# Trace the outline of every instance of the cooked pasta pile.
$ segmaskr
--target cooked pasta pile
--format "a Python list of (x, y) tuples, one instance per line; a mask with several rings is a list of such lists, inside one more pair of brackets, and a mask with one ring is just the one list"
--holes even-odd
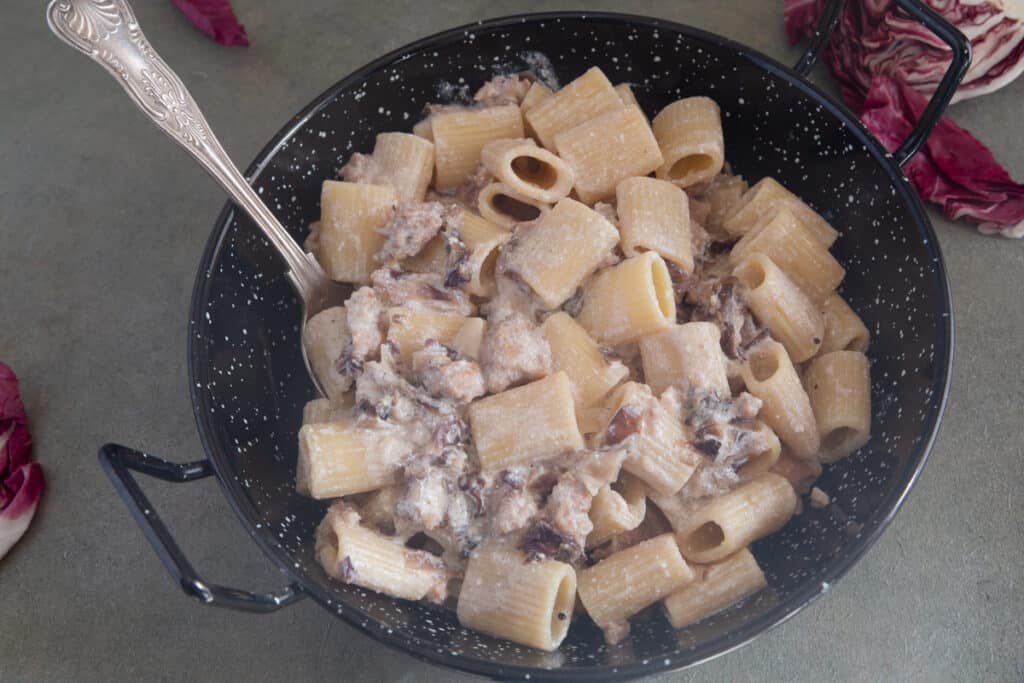
[[(497, 77), (480, 89), (472, 105), (434, 105), (412, 133), (381, 133), (371, 154), (353, 154), (336, 179), (322, 183), (322, 213), (306, 244), (332, 278), (357, 287), (344, 306), (323, 311), (306, 323), (307, 357), (329, 396), (308, 403), (299, 437), (298, 491), (333, 503), (316, 533), (317, 558), (331, 578), (397, 597), (453, 604), (462, 625), (546, 651), (559, 647), (573, 619), (585, 613), (614, 644), (628, 635), (630, 617), (660, 600), (672, 625), (682, 629), (756, 592), (766, 581), (748, 545), (786, 525), (822, 468), (860, 448), (870, 436), (868, 329), (835, 291), (845, 272), (828, 250), (838, 233), (810, 207), (769, 176), (749, 187), (726, 166), (719, 107), (705, 96), (677, 100), (648, 120), (626, 84), (614, 85), (595, 67), (557, 91), (525, 74)], [(812, 503), (828, 502), (825, 493), (814, 488)]]

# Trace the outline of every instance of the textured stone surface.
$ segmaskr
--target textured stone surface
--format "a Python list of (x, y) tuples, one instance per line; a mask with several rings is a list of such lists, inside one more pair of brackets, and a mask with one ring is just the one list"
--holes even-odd
[[(201, 456), (188, 399), (184, 348), (188, 297), (202, 245), (225, 198), (216, 186), (142, 118), (105, 73), (49, 36), (39, 2), (7, 2), (0, 28), (0, 103), (0, 357), (18, 372), (49, 487), (37, 520), (27, 538), (0, 564), (0, 681), (190, 680), (467, 680), (377, 645), (308, 602), (266, 617), (202, 608), (184, 597), (166, 574), (96, 465), (96, 447), (112, 438), (180, 461)], [(932, 214), (952, 278), (958, 346), (951, 399), (933, 457), (902, 511), (878, 544), (827, 596), (752, 644), (690, 672), (666, 675), (661, 680), (1011, 681), (1024, 679), (1024, 532), (1021, 524), (1024, 459), (1020, 438), (1024, 400), (1024, 311), (1018, 282), (1024, 269), (1024, 243), (984, 237)], [(168, 2), (137, 2), (137, 14), (153, 43), (187, 82), (229, 152), (244, 166), (290, 115), (337, 79), (385, 51), (452, 25), (501, 14), (561, 8), (625, 10), (613, 2), (453, 2), (426, 12), (424, 2), (235, 1), (254, 45), (250, 49), (222, 49), (191, 28)], [(211, 581), (257, 589), (279, 588), (281, 580), (239, 526), (214, 481), (179, 487), (149, 483), (148, 492), (195, 566)], [(778, 3), (672, 1), (631, 3), (629, 10), (698, 25), (792, 63), (799, 51), (785, 46)], [(1016, 176), (1024, 177), (1024, 141), (1013, 126), (1024, 96), (1024, 79), (998, 93), (956, 106), (954, 117), (992, 147)]]

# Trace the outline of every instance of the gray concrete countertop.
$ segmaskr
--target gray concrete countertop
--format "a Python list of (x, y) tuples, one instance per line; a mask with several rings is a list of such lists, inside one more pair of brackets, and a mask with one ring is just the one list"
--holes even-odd
[[(180, 461), (202, 457), (188, 399), (185, 359), (187, 306), (198, 257), (225, 196), (194, 164), (142, 118), (105, 72), (54, 40), (45, 27), (41, 2), (6, 0), (0, 27), (0, 227), (0, 355), (19, 375), (48, 489), (33, 529), (0, 565), (0, 682), (81, 681), (469, 680), (387, 649), (338, 621), (309, 601), (264, 617), (202, 607), (183, 596), (166, 573), (97, 466), (96, 449), (113, 439)], [(1024, 407), (1024, 306), (1021, 295), (1024, 242), (986, 237), (932, 213), (952, 282), (958, 344), (949, 408), (930, 463), (900, 514), (880, 541), (832, 591), (787, 623), (733, 654), (662, 680), (1017, 681), (1024, 679), (1024, 455), (1020, 441)], [(333, 82), (381, 53), (449, 26), (501, 14), (571, 7), (631, 11), (689, 23), (743, 42), (791, 64), (799, 52), (785, 45), (779, 0), (700, 2), (695, 0), (551, 2), (363, 2), (235, 0), (254, 45), (248, 49), (221, 48), (191, 28), (167, 0), (137, 0), (137, 14), (153, 43), (190, 86), (228, 150), (243, 168), (288, 117)], [(279, 588), (281, 577), (248, 538), (213, 481), (181, 487), (147, 484), (155, 504), (201, 574), (218, 583), (261, 589)], [(996, 94), (955, 106), (952, 115), (991, 147), (1017, 178), (1024, 178), (1024, 138), (1019, 133), (1024, 78)]]

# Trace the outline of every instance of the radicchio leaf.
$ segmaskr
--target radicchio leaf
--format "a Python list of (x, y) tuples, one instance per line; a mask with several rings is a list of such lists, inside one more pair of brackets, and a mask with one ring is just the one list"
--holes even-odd
[(218, 43), (225, 46), (249, 46), (249, 41), (244, 26), (239, 23), (228, 0), (170, 0), (184, 14), (191, 24), (214, 39)]
[[(890, 152), (906, 138), (952, 59), (949, 47), (919, 23), (896, 12), (891, 0), (861, 0), (847, 3), (822, 59), (842, 88), (843, 97)], [(976, 222), (980, 231), (1012, 237), (1024, 237), (1024, 184), (1015, 182), (984, 145), (944, 115), (921, 150), (905, 165), (904, 171), (923, 197), (941, 206), (947, 216)], [(924, 0), (965, 34), (972, 44), (973, 61), (952, 102), (988, 93), (1005, 85), (1024, 72), (1024, 18), (1003, 0)], [(825, 0), (784, 0), (785, 27), (791, 44), (814, 33)]]
[(17, 380), (13, 372), (7, 365), (0, 363), (0, 559), (23, 536), (33, 518), (45, 485), (42, 469), (38, 464), (29, 462), (31, 439), (27, 428), (24, 407), (20, 398)]
[[(857, 110), (875, 75), (890, 75), (928, 96), (935, 90), (951, 60), (951, 50), (941, 39), (915, 20), (896, 11), (891, 0), (857, 0), (846, 3), (823, 59), (835, 78), (842, 84), (844, 98)], [(923, 0), (932, 8), (962, 32), (971, 42), (973, 60), (953, 100), (955, 102), (992, 92), (1010, 82), (1024, 71), (1024, 18), (1013, 3), (1002, 0)], [(813, 33), (826, 0), (784, 0), (785, 27), (791, 44)]]
[[(902, 168), (923, 197), (941, 206), (945, 214), (952, 219), (963, 218), (979, 223), (979, 229), (984, 233), (996, 233), (1019, 238), (1024, 236), (1024, 184), (1016, 183), (994, 158), (991, 151), (964, 129), (958, 126), (948, 117), (943, 117), (923, 146)], [(861, 119), (890, 152), (904, 140), (928, 103), (925, 97), (906, 85), (886, 76), (876, 76), (866, 97)]]

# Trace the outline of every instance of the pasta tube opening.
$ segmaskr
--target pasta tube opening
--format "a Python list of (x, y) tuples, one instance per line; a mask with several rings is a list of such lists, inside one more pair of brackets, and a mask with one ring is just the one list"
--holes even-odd
[(842, 426), (834, 429), (826, 433), (822, 436), (822, 450), (832, 451), (837, 450), (841, 450), (844, 444), (857, 438), (860, 433), (858, 430), (848, 427)]
[(535, 220), (547, 210), (547, 206), (533, 201), (516, 193), (504, 183), (491, 183), (480, 191), (478, 198), (478, 207), (482, 217), (504, 227), (509, 228), (517, 223)]
[(515, 175), (522, 181), (543, 189), (551, 189), (559, 179), (559, 174), (552, 165), (535, 156), (521, 155), (511, 160), (511, 167)]
[(668, 176), (670, 180), (681, 180), (686, 178), (692, 174), (704, 174), (716, 164), (716, 160), (710, 156), (705, 154), (694, 154), (681, 157), (669, 169)]
[(752, 290), (757, 288), (763, 284), (767, 276), (764, 266), (759, 262), (751, 260), (744, 263), (734, 271), (734, 275), (748, 288)]
[(685, 554), (703, 553), (718, 547), (725, 541), (725, 534), (721, 526), (717, 523), (713, 521), (707, 521), (682, 539), (681, 548)]
[(760, 382), (765, 382), (775, 375), (779, 368), (779, 360), (775, 347), (770, 347), (763, 349), (758, 349), (753, 351), (748, 358), (749, 366), (754, 378)]
[(508, 195), (500, 193), (496, 193), (491, 198), (491, 203), (495, 210), (499, 212), (515, 219), (515, 222), (523, 222), (536, 219), (541, 213), (540, 209), (534, 205), (518, 200)]
[(669, 272), (665, 263), (662, 259), (650, 259), (651, 276), (659, 310), (666, 319), (671, 320), (675, 318), (676, 313), (675, 306), (675, 302), (672, 295), (673, 291), (672, 284)]

